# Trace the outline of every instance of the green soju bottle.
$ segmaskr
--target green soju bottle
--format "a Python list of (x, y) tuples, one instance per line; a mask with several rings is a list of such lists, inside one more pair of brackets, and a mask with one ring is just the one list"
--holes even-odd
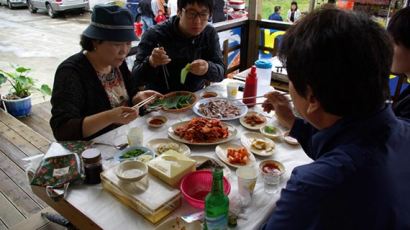
[(212, 189), (210, 193), (206, 196), (205, 201), (205, 218), (204, 229), (209, 230), (222, 230), (227, 229), (228, 223), (229, 199), (224, 193), (223, 188), (223, 173), (222, 168), (215, 168), (213, 172), (213, 176)]

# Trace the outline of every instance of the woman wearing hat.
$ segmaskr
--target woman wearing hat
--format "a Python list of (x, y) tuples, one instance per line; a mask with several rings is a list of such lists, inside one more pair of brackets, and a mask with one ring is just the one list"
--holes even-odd
[(137, 92), (135, 81), (131, 76), (126, 64), (125, 59), (130, 49), (131, 41), (136, 40), (133, 26), (134, 20), (128, 10), (117, 6), (97, 6), (94, 9), (91, 23), (82, 34), (80, 43), (82, 51), (70, 57), (61, 64), (56, 70), (53, 92), (51, 100), (52, 108), (52, 116), (50, 123), (56, 140), (89, 140), (121, 125), (126, 124), (138, 117), (140, 112), (130, 107), (133, 103), (137, 103), (156, 93), (155, 91), (145, 91)]

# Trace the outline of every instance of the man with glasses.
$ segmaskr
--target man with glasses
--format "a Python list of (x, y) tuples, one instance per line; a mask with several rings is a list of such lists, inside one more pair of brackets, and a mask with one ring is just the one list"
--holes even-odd
[[(133, 77), (137, 78), (139, 86), (144, 86), (148, 89), (155, 89), (162, 93), (183, 90), (192, 91), (196, 91), (204, 87), (207, 82), (218, 82), (223, 79), (225, 71), (222, 54), (220, 47), (218, 35), (212, 25), (207, 23), (212, 14), (213, 4), (213, 0), (178, 0), (177, 4), (178, 8), (177, 15), (171, 18), (164, 23), (154, 26), (144, 34), (137, 48), (137, 54), (132, 73)], [(188, 71), (185, 81), (181, 78), (181, 70), (189, 64)]]

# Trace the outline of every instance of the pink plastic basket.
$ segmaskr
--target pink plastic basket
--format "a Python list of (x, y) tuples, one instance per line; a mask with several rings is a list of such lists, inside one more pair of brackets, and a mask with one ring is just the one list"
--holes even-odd
[[(212, 183), (212, 171), (206, 170), (200, 170), (188, 174), (181, 180), (180, 189), (184, 197), (189, 204), (196, 208), (203, 209), (204, 207), (204, 203), (206, 195), (211, 191)], [(231, 187), (229, 181), (223, 176), (223, 186), (224, 192), (227, 196), (230, 192)]]

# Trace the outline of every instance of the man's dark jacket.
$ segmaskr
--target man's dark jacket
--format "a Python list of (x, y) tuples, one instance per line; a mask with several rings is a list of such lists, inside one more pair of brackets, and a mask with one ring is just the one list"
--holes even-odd
[[(145, 85), (147, 89), (152, 89), (164, 93), (175, 91), (184, 90), (194, 92), (204, 87), (206, 81), (217, 82), (223, 80), (225, 71), (222, 54), (220, 47), (218, 35), (212, 25), (207, 25), (201, 34), (192, 38), (188, 38), (183, 35), (178, 28), (179, 17), (175, 16), (164, 23), (156, 25), (144, 33), (141, 41), (138, 46), (135, 63), (133, 69), (132, 74), (137, 80), (139, 86)], [(153, 49), (161, 45), (165, 50), (172, 61), (166, 65), (169, 73), (168, 80), (170, 89), (167, 89), (164, 77), (164, 72), (161, 65), (154, 69), (149, 63), (149, 58)], [(184, 84), (180, 83), (181, 70), (188, 64), (197, 59), (202, 59), (208, 62), (209, 66), (208, 71), (204, 76), (197, 76), (189, 73)]]

